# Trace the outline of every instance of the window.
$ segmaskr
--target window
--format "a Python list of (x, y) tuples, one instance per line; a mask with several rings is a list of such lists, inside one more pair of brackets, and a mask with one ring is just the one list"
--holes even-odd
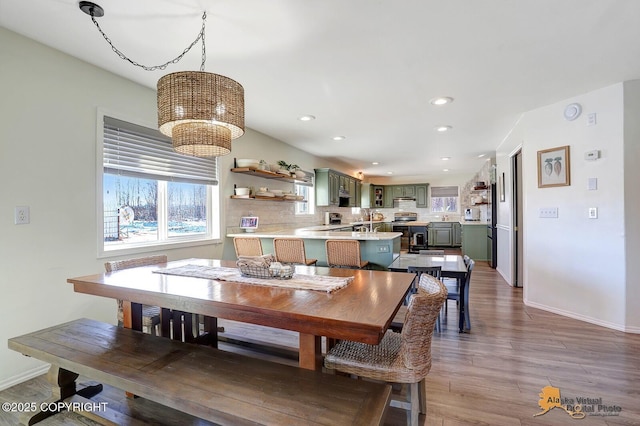
[(431, 208), (432, 212), (458, 212), (458, 186), (443, 186), (437, 187), (435, 186), (431, 188)]
[(102, 167), (98, 181), (99, 191), (102, 195), (100, 225), (97, 229), (102, 229), (100, 253), (128, 249), (143, 251), (145, 247), (155, 247), (165, 244), (192, 244), (198, 241), (208, 241), (219, 238), (220, 222), (218, 204), (217, 159), (185, 156), (174, 152), (170, 140), (157, 131), (113, 118), (101, 115), (104, 124), (99, 152)]
[(315, 191), (313, 190), (314, 174), (310, 172), (305, 171), (306, 176), (305, 178), (307, 182), (300, 182), (295, 184), (295, 194), (303, 196), (306, 202), (295, 202), (295, 215), (311, 215), (315, 213)]

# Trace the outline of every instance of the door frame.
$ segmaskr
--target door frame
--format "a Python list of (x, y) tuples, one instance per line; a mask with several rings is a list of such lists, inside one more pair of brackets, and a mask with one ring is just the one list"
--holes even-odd
[(520, 145), (510, 153), (512, 202), (511, 204), (512, 222), (512, 272), (512, 283), (514, 287), (523, 287), (524, 281), (524, 237), (523, 178), (523, 154), (522, 145)]

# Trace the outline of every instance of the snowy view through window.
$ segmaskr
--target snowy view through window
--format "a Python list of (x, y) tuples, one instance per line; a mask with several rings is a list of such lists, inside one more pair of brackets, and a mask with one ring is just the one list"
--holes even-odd
[(200, 184), (171, 182), (109, 174), (105, 173), (103, 183), (104, 219), (104, 234), (105, 248), (113, 245), (149, 243), (177, 237), (202, 234), (207, 232), (206, 204), (207, 200), (207, 186)]

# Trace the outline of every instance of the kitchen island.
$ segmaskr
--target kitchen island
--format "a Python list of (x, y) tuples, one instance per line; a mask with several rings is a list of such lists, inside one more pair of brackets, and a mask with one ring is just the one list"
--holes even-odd
[(224, 259), (235, 259), (232, 240), (235, 237), (251, 237), (260, 238), (264, 253), (273, 253), (273, 238), (300, 238), (304, 240), (307, 258), (313, 258), (318, 260), (317, 266), (327, 266), (325, 247), (325, 240), (332, 239), (359, 240), (362, 259), (369, 261), (372, 269), (385, 270), (400, 254), (400, 232), (350, 232), (350, 226), (340, 225), (322, 225), (310, 227), (251, 232), (253, 233), (239, 232), (232, 232), (227, 234), (229, 241), (225, 244)]

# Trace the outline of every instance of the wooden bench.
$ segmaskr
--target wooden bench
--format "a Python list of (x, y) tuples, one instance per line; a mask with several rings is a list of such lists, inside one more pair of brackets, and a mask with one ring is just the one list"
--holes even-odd
[[(224, 425), (264, 424), (269, 425), (367, 425), (382, 424), (391, 393), (390, 385), (369, 382), (288, 366), (202, 346), (150, 335), (88, 319), (80, 319), (8, 340), (9, 348), (21, 353), (52, 364), (48, 380), (54, 385), (54, 399), (77, 401), (82, 391), (76, 392), (75, 383), (78, 374), (200, 418)], [(119, 424), (118, 413), (100, 412), (99, 416), (112, 417), (112, 424)]]

